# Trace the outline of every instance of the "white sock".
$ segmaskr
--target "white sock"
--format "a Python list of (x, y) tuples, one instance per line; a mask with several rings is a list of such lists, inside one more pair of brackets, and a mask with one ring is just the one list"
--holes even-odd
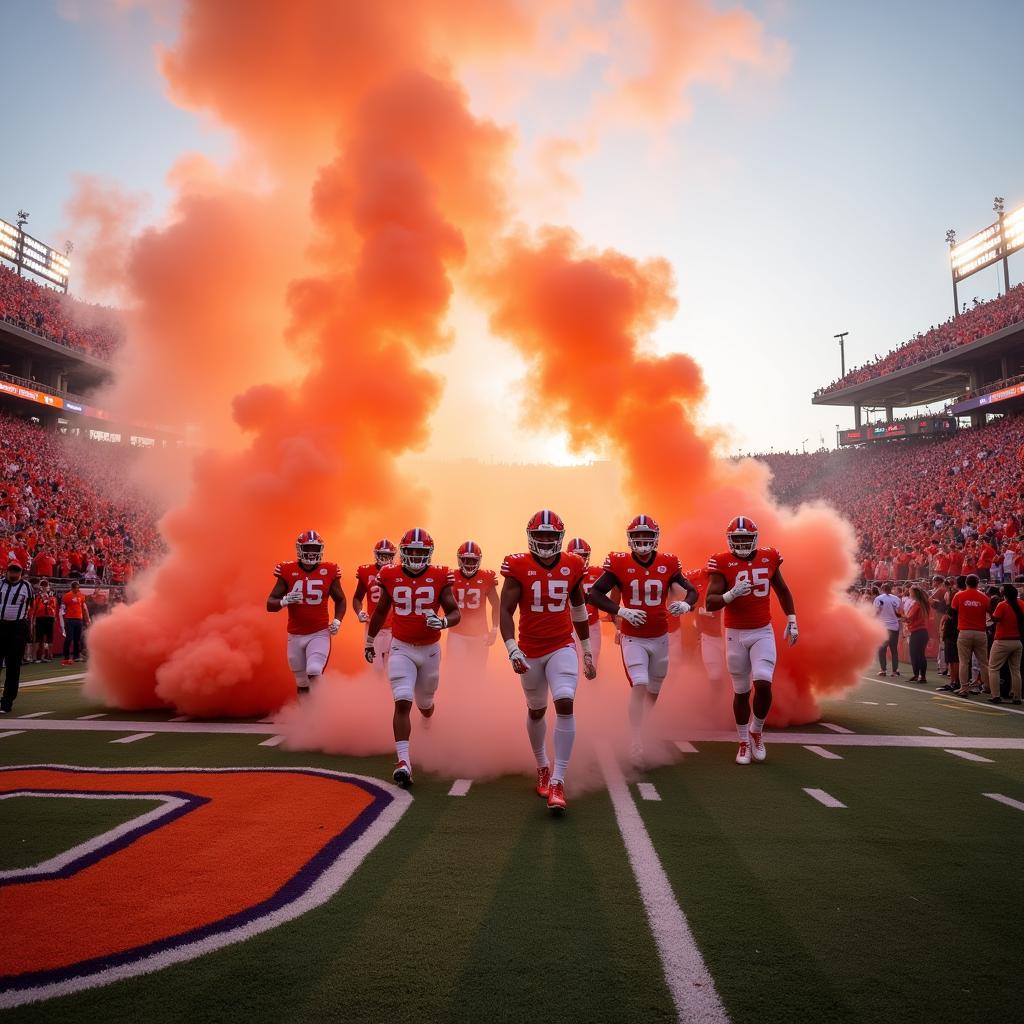
[(537, 768), (543, 768), (549, 765), (548, 756), (546, 750), (546, 718), (533, 719), (528, 712), (527, 721), (527, 730), (530, 743), (536, 759)]
[(409, 767), (412, 767), (409, 751), (409, 740), (400, 740), (395, 742), (396, 750), (397, 760), (404, 760)]
[(752, 715), (749, 727), (752, 732), (763, 733), (764, 730), (765, 720)]
[(635, 685), (631, 688), (628, 712), (633, 742), (639, 744), (642, 739), (642, 728), (648, 699), (646, 686)]
[(563, 782), (575, 739), (576, 727), (574, 715), (557, 715), (556, 720), (553, 739), (554, 743), (555, 763), (552, 775), (552, 782)]
[(741, 724), (737, 723), (737, 730), (740, 742), (749, 742), (749, 723)]

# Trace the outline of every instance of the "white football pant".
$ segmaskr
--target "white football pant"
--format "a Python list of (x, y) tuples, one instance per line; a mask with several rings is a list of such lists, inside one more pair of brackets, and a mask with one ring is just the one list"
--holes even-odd
[(650, 638), (621, 635), (621, 650), (624, 667), (631, 686), (646, 686), (649, 694), (657, 695), (667, 674), (668, 668), (668, 633)]
[(294, 674), (297, 687), (303, 691), (309, 688), (309, 677), (322, 675), (330, 653), (330, 633), (325, 629), (309, 634), (289, 634), (287, 641), (287, 657), (289, 668)]
[(530, 667), (525, 674), (519, 676), (529, 709), (536, 710), (547, 707), (549, 691), (552, 700), (573, 699), (577, 688), (579, 673), (579, 663), (576, 646), (572, 644), (558, 649), (548, 654), (538, 657), (526, 656)]
[(774, 632), (770, 624), (756, 629), (743, 629), (725, 628), (727, 668), (733, 681), (734, 692), (738, 694), (748, 693), (751, 689), (753, 680), (771, 682), (777, 658)]
[(433, 706), (435, 693), (438, 687), (441, 656), (439, 642), (422, 646), (409, 644), (392, 638), (387, 668), (394, 701), (414, 701), (420, 710), (427, 711)]

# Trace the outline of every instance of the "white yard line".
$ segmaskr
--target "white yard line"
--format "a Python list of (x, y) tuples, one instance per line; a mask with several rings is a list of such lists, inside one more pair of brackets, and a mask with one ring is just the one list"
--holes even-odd
[(82, 721), (94, 720), (106, 717), (107, 713), (95, 713), (87, 715), (80, 716), (75, 720)]
[(822, 721), (817, 724), (836, 733), (850, 735), (854, 734), (853, 730), (831, 723)]
[(152, 732), (141, 732), (110, 741), (113, 743), (125, 744), (132, 743), (148, 738), (156, 734)]
[(817, 745), (805, 745), (805, 749), (813, 753), (822, 758), (833, 760), (843, 759), (842, 756), (832, 751)]
[(874, 701), (861, 700), (857, 702), (864, 705), (878, 706), (880, 702)]
[(1024, 802), (1018, 801), (1000, 794), (994, 793), (985, 793), (981, 795), (1012, 808), (1022, 811), (1024, 811)]
[(642, 799), (646, 801), (661, 801), (660, 795), (653, 784), (645, 782), (638, 782), (637, 787), (638, 791)]
[(847, 806), (823, 790), (814, 788), (804, 788), (803, 791), (817, 801), (826, 807), (831, 808), (844, 808)]
[(19, 716), (19, 719), (32, 719), (41, 718), (53, 714), (53, 711), (40, 711), (37, 712)]
[(990, 759), (966, 750), (952, 749), (944, 749), (945, 752), (969, 761), (983, 763), (992, 763), (994, 762)]
[(259, 743), (258, 745), (268, 747), (275, 747), (283, 743), (286, 738), (284, 735), (275, 735)]
[(180, 722), (185, 722), (190, 720), (190, 716), (185, 715), (181, 715), (168, 719), (168, 721), (177, 723)]
[(10, 730), (8, 731), (0, 732), (0, 739), (16, 736), (22, 734), (23, 730)]
[(466, 779), (456, 779), (453, 783), (448, 793), (449, 796), (456, 797), (461, 797), (467, 794), (472, 784), (472, 780)]
[(77, 681), (85, 678), (86, 673), (82, 673), (61, 675), (28, 681), (22, 681), (19, 688), (38, 686), (55, 682), (60, 682)]
[(925, 726), (919, 726), (920, 729), (938, 736), (951, 737), (956, 735), (954, 733), (937, 728)]
[(698, 753), (697, 748), (691, 743), (687, 741), (676, 741), (675, 746), (683, 753)]
[[(954, 696), (949, 691), (941, 694), (930, 688), (924, 690), (919, 686), (904, 684), (868, 676), (860, 676), (864, 680), (900, 688), (926, 696), (936, 698), (943, 696)], [(1016, 707), (1008, 707), (1004, 705), (991, 705), (985, 704), (986, 708), (990, 707), (998, 711), (1014, 714), (1024, 715), (1024, 709)], [(964, 700), (968, 703), (974, 703), (970, 700), (965, 698), (958, 698), (958, 700)]]
[(666, 981), (676, 1007), (678, 1020), (687, 1024), (725, 1024), (728, 1018), (709, 972), (684, 915), (673, 893), (672, 888), (617, 762), (609, 750), (603, 749), (600, 756), (601, 766), (619, 828), (664, 970)]

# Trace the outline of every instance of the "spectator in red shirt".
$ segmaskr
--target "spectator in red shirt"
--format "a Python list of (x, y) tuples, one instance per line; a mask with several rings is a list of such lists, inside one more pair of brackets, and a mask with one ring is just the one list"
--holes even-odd
[(1005, 663), (1010, 671), (1012, 702), (1019, 706), (1022, 701), (1022, 680), (1021, 676), (1022, 642), (1024, 635), (1024, 612), (1018, 602), (1018, 591), (1013, 585), (1007, 583), (1002, 586), (1002, 599), (991, 612), (995, 625), (995, 633), (989, 657), (988, 669), (991, 697), (989, 703), (1002, 703), (999, 688), (1000, 671)]
[(927, 658), (926, 650), (930, 632), (931, 609), (925, 592), (917, 585), (910, 587), (910, 599), (909, 608), (904, 617), (904, 624), (908, 638), (910, 659), (912, 671), (911, 682), (926, 683)]
[(989, 687), (987, 619), (990, 608), (990, 599), (978, 589), (979, 578), (971, 573), (966, 580), (966, 588), (955, 595), (950, 607), (957, 612), (959, 632), (957, 642), (962, 679), (967, 681), (955, 692), (959, 696), (966, 697), (970, 695), (971, 655), (977, 655), (983, 685)]
[(31, 571), (33, 575), (40, 577), (52, 577), (54, 568), (56, 563), (53, 557), (47, 553), (44, 548), (39, 548), (32, 562)]

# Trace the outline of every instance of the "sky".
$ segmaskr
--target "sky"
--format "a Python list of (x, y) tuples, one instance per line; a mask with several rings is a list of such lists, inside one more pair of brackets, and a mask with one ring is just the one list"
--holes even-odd
[[(687, 351), (702, 364), (709, 389), (704, 418), (727, 429), (729, 452), (810, 449), (835, 443), (835, 425), (852, 426), (852, 410), (811, 406), (812, 392), (840, 375), (836, 332), (847, 331), (846, 366), (856, 366), (950, 316), (952, 301), (944, 231), (952, 226), (961, 239), (991, 223), (992, 196), (1003, 195), (1010, 210), (1024, 202), (1024, 135), (1015, 101), (1023, 95), (1024, 3), (838, 3), (769, 0), (741, 5), (757, 16), (778, 60), (772, 68), (741, 68), (727, 80), (701, 81), (685, 90), (685, 114), (653, 133), (622, 122), (601, 132), (582, 157), (565, 165), (576, 181), (572, 195), (541, 187), (536, 150), (542, 139), (586, 120), (598, 71), (585, 60), (572, 76), (550, 75), (541, 94), (468, 77), (475, 108), (517, 129), (524, 219), (572, 224), (590, 244), (672, 261), (680, 308), (653, 338), (658, 352)], [(177, 108), (168, 98), (153, 47), (175, 40), (174, 3), (113, 4), (104, 0), (1, 0), (0, 35), (5, 41), (4, 126), (8, 144), (0, 164), (0, 217), (12, 221), (20, 207), (30, 211), (30, 233), (59, 247), (67, 237), (64, 207), (80, 174), (96, 175), (146, 197), (142, 219), (160, 223), (172, 194), (165, 174), (182, 151), (199, 151), (220, 162), (231, 159), (235, 141), (205, 116)], [(485, 317), (457, 301), (451, 317), (457, 337), (454, 352), (435, 361), (450, 383), (427, 455), (504, 460), (571, 461), (560, 436), (509, 428), (515, 417), (494, 412), (518, 401), (519, 365), (507, 347), (488, 338)], [(961, 297), (992, 298), (1001, 286), (996, 267), (964, 284)], [(1024, 278), (1024, 255), (1011, 262), (1011, 283)]]

